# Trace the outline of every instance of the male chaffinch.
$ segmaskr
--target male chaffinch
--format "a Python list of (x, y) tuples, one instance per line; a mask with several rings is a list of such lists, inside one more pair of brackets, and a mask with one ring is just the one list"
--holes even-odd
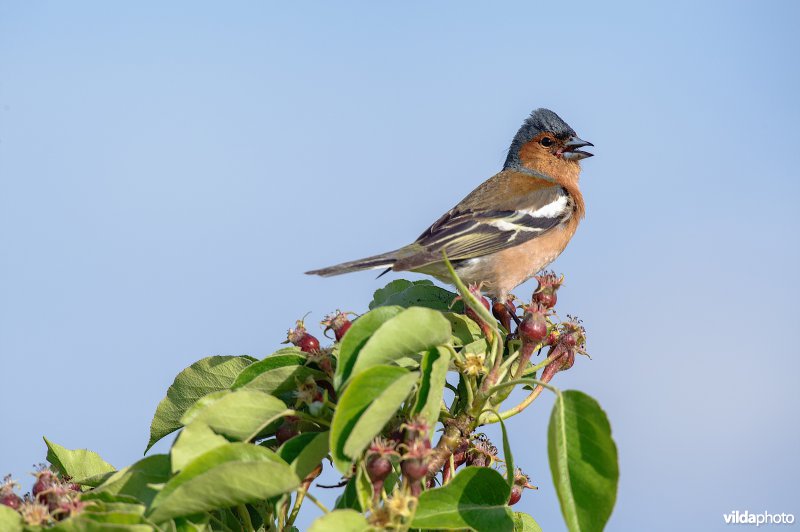
[(542, 108), (532, 112), (515, 135), (502, 170), (479, 186), (420, 235), (414, 243), (390, 252), (307, 272), (314, 275), (331, 276), (367, 269), (382, 268), (395, 271), (414, 271), (431, 275), (445, 282), (451, 282), (442, 254), (444, 250), (463, 282), (481, 283), (484, 293), (504, 303), (509, 292), (547, 266), (560, 255), (574, 234), (585, 212), (584, 200), (579, 189), (580, 160), (594, 155), (578, 149), (592, 144), (579, 138), (574, 130), (552, 111)]

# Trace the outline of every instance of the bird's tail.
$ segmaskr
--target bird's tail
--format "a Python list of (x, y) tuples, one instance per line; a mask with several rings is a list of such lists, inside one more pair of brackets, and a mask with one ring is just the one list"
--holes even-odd
[(305, 272), (309, 275), (317, 275), (325, 277), (329, 277), (362, 270), (382, 268), (387, 268), (391, 269), (392, 266), (398, 258), (398, 250), (386, 253), (347, 262), (324, 268)]

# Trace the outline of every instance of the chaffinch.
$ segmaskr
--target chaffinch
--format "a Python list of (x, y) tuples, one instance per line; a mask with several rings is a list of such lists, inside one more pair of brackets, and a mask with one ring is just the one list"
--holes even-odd
[(579, 189), (580, 160), (594, 155), (578, 149), (592, 144), (579, 138), (574, 130), (553, 112), (547, 109), (536, 109), (524, 122), (514, 137), (502, 170), (479, 186), (422, 233), (414, 243), (390, 252), (307, 272), (312, 275), (331, 276), (367, 269), (384, 268), (388, 271), (411, 271), (429, 274), (449, 284), (451, 280), (441, 252), (445, 252), (463, 282), (482, 284), (482, 290), (491, 297), (504, 302), (510, 291), (542, 270), (560, 255), (574, 234), (585, 212), (584, 200)]

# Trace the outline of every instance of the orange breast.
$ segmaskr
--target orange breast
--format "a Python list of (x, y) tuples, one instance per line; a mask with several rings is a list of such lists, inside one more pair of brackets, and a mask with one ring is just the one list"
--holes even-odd
[(563, 226), (552, 230), (523, 244), (500, 251), (492, 260), (491, 269), (488, 281), (492, 284), (492, 292), (503, 294), (509, 292), (547, 266), (561, 254), (574, 234), (579, 224), (578, 216), (574, 216)]

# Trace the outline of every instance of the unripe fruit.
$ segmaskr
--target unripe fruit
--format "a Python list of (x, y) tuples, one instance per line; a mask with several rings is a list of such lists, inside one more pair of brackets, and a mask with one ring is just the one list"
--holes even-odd
[(523, 488), (520, 486), (515, 484), (512, 488), (508, 503), (509, 507), (518, 503), (521, 499)]
[(279, 445), (281, 445), (285, 442), (298, 434), (298, 431), (296, 423), (284, 422), (277, 430), (275, 434), (276, 439)]
[(523, 342), (529, 342), (535, 344), (540, 343), (547, 335), (548, 325), (544, 313), (538, 310), (526, 311), (525, 315), (518, 329), (518, 333)]
[(313, 336), (309, 334), (305, 334), (299, 341), (296, 345), (304, 352), (313, 352), (319, 350), (320, 344), (318, 340)]
[(372, 482), (382, 482), (392, 471), (392, 465), (390, 460), (383, 456), (379, 455), (372, 455), (367, 462), (366, 469), (369, 477)]
[(412, 458), (408, 459), (404, 459), (401, 463), (401, 471), (405, 477), (412, 481), (418, 481), (425, 477), (428, 471), (427, 465), (424, 460), (417, 458)]
[(557, 291), (563, 283), (563, 276), (559, 278), (553, 272), (544, 272), (543, 274), (535, 277), (539, 284), (532, 297), (532, 302), (537, 303), (548, 309), (553, 308), (557, 302)]
[(10, 492), (0, 495), (0, 504), (7, 506), (15, 510), (19, 509), (22, 503), (22, 500), (16, 493)]
[(552, 308), (556, 305), (557, 301), (557, 294), (551, 289), (546, 289), (542, 291), (534, 293), (533, 297), (533, 301), (538, 303), (547, 308)]
[(56, 479), (50, 470), (44, 469), (36, 474), (37, 479), (32, 488), (31, 493), (40, 502), (46, 504), (47, 502), (47, 493), (45, 493), (53, 487)]
[(333, 315), (326, 316), (325, 320), (322, 321), (322, 325), (325, 326), (325, 331), (329, 330), (333, 330), (336, 341), (341, 341), (342, 338), (352, 325), (346, 314), (348, 313), (337, 310), (335, 314)]
[(291, 343), (301, 349), (301, 351), (308, 353), (313, 353), (319, 351), (320, 345), (318, 339), (308, 333), (302, 320), (298, 320), (294, 329), (290, 329), (287, 334), (287, 343)]

